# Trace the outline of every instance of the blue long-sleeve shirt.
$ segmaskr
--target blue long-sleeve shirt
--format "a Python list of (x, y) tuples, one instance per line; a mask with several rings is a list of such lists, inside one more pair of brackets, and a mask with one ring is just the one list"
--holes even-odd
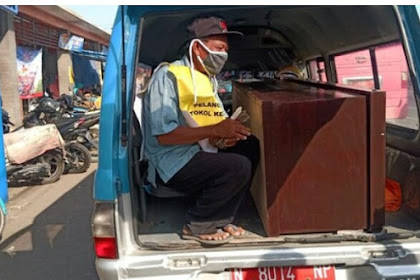
[[(184, 118), (179, 108), (177, 87), (174, 75), (168, 71), (168, 66), (164, 66), (156, 72), (153, 77), (148, 90), (144, 99), (142, 115), (143, 120), (144, 146), (145, 156), (149, 162), (148, 175), (148, 181), (156, 186), (155, 174), (156, 170), (164, 182), (169, 181), (181, 168), (185, 166), (200, 149), (199, 144), (175, 145), (160, 145), (156, 136), (169, 133), (179, 126), (187, 126)], [(190, 66), (188, 59), (185, 55), (181, 60), (172, 63), (178, 65)]]

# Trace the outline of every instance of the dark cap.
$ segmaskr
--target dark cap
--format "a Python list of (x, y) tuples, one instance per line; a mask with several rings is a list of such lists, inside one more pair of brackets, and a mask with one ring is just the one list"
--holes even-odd
[(188, 26), (188, 30), (193, 38), (202, 38), (214, 35), (228, 35), (230, 36), (235, 35), (238, 37), (243, 37), (243, 33), (236, 31), (228, 31), (227, 26), (225, 20), (219, 17), (213, 17), (204, 17), (195, 19), (192, 24)]

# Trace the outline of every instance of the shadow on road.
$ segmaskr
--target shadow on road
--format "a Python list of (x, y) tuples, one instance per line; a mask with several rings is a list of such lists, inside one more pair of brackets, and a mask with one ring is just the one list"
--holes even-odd
[(98, 279), (94, 265), (95, 259), (91, 237), (90, 219), (93, 205), (92, 192), (93, 172), (36, 217), (32, 225), (27, 227), (1, 242), (0, 247), (0, 279), (5, 280), (11, 279), (15, 280), (32, 279), (55, 280), (80, 279)]

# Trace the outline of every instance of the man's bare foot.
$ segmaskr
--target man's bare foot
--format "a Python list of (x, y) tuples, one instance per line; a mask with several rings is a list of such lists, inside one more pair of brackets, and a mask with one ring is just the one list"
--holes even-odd
[(241, 236), (245, 235), (246, 231), (243, 228), (232, 224), (229, 224), (224, 227), (223, 226), (223, 231), (226, 232), (235, 237)]
[(206, 240), (213, 241), (211, 240), (218, 241), (219, 241), (227, 239), (230, 237), (230, 233), (225, 231), (217, 231), (216, 233), (210, 234), (194, 235), (185, 225), (183, 228), (183, 235), (186, 236), (195, 236), (202, 240)]

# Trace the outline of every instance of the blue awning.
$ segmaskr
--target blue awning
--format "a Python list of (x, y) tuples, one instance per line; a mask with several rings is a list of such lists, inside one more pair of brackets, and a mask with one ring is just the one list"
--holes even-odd
[(106, 60), (107, 54), (102, 52), (90, 51), (86, 50), (83, 50), (79, 51), (71, 51), (72, 54), (78, 55), (82, 56), (87, 57), (92, 60), (95, 60), (105, 62)]
[(0, 5), (0, 9), (2, 9), (15, 15), (17, 15), (18, 11), (18, 5)]

